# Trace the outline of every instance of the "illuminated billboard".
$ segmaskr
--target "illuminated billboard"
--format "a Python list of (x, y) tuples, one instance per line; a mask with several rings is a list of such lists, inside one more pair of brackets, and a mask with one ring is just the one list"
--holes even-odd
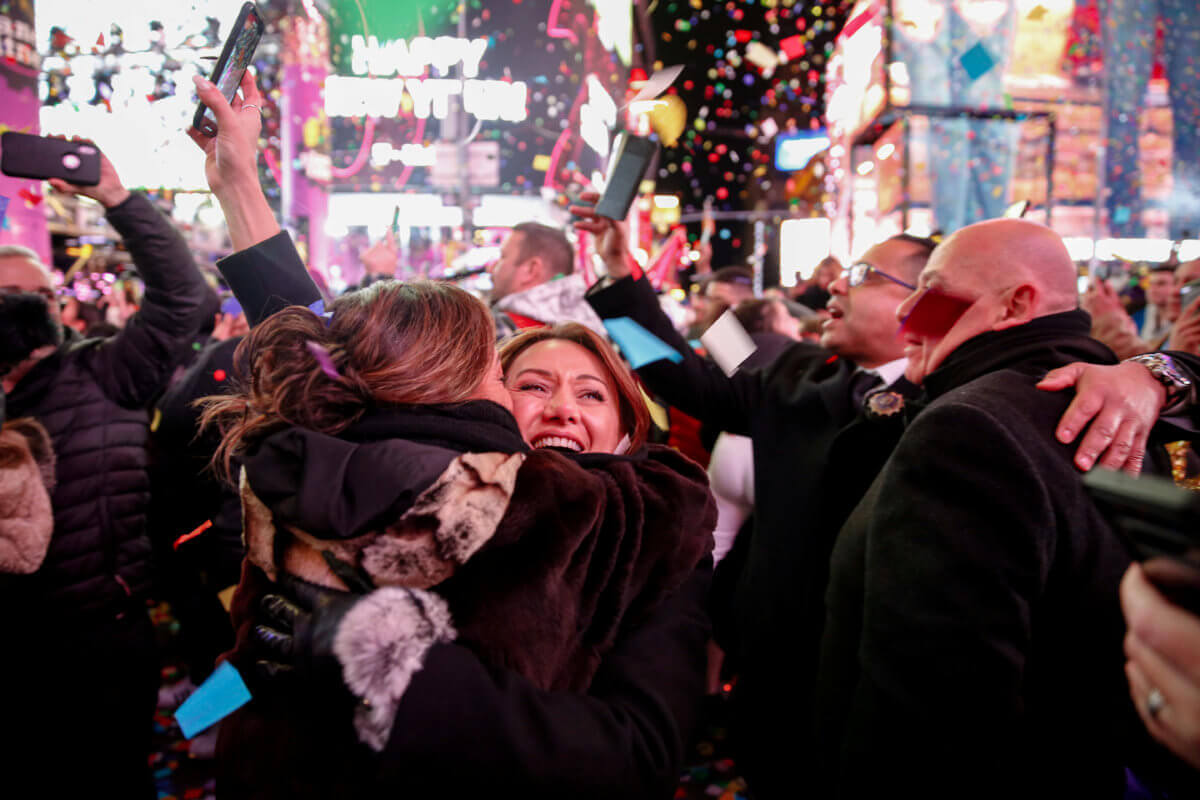
[[(632, 54), (632, 12), (629, 0), (549, 0), (538, 2), (431, 7), (413, 2), (385, 3), (331, 2), (331, 53), (335, 72), (326, 81), (325, 112), (332, 132), (335, 191), (422, 191), (459, 186), (455, 149), (444, 145), (457, 142), (476, 148), (470, 159), (491, 158), (480, 144), (495, 147), (496, 179), (468, 165), (470, 190), (518, 194), (535, 193), (545, 186), (557, 187), (602, 170), (618, 106), (623, 105)], [(455, 118), (456, 107), (465, 111), (461, 126)], [(360, 167), (346, 176), (348, 165)], [(457, 9), (467, 14), (460, 22)]]

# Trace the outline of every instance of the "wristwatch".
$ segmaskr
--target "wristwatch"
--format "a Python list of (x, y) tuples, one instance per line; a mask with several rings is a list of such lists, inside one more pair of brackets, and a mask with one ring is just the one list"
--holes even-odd
[(1164, 407), (1170, 406), (1190, 392), (1193, 385), (1192, 380), (1185, 375), (1170, 356), (1162, 353), (1149, 353), (1129, 357), (1126, 361), (1139, 363), (1149, 371), (1152, 377), (1165, 387), (1168, 395)]

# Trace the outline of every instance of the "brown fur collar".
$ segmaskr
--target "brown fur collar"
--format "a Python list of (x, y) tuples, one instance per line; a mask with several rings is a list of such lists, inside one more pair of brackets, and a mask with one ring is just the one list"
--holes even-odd
[(0, 573), (31, 574), (40, 567), (47, 551), (53, 530), (53, 517), (49, 491), (54, 486), (54, 455), (49, 436), (40, 424), (30, 419), (18, 419), (6, 424), (0, 434)]
[(326, 550), (345, 563), (361, 569), (378, 586), (400, 586), (425, 589), (446, 579), (493, 535), (508, 506), (525, 454), (469, 453), (456, 457), (445, 471), (394, 524), (349, 540), (322, 540), (292, 526), (281, 537), (269, 508), (257, 499), (243, 471), (241, 482), (247, 559), (274, 581), (280, 570), (318, 585), (344, 590), (347, 586), (331, 571), (321, 553)]

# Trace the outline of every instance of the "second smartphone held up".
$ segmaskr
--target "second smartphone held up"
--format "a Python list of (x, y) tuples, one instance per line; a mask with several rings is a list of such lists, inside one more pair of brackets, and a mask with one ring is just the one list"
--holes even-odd
[[(265, 27), (260, 14), (254, 2), (245, 2), (225, 43), (210, 80), (214, 83), (228, 101), (232, 101), (240, 85), (244, 74), (252, 59)], [(217, 123), (212, 111), (200, 102), (192, 125), (206, 136), (215, 136), (217, 132)]]

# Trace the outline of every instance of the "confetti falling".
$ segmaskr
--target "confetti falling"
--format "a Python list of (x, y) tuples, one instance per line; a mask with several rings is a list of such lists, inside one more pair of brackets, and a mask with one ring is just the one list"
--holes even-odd
[[(772, 170), (775, 134), (820, 129), (824, 110), (824, 73), (835, 42), (852, 2), (798, 3), (787, 0), (711, 3), (698, 0), (660, 0), (652, 16), (660, 35), (655, 56), (660, 63), (682, 63), (688, 66), (675, 85), (692, 118), (677, 148), (664, 150), (656, 178), (658, 192), (680, 195), (683, 214), (698, 215), (707, 197), (714, 200), (714, 211), (727, 212), (763, 206), (776, 209), (821, 209), (828, 198), (821, 180), (806, 183)], [(713, 239), (715, 264), (735, 263), (745, 258), (752, 239), (744, 222), (719, 221)], [(688, 228), (693, 242), (701, 236), (699, 222)]]

